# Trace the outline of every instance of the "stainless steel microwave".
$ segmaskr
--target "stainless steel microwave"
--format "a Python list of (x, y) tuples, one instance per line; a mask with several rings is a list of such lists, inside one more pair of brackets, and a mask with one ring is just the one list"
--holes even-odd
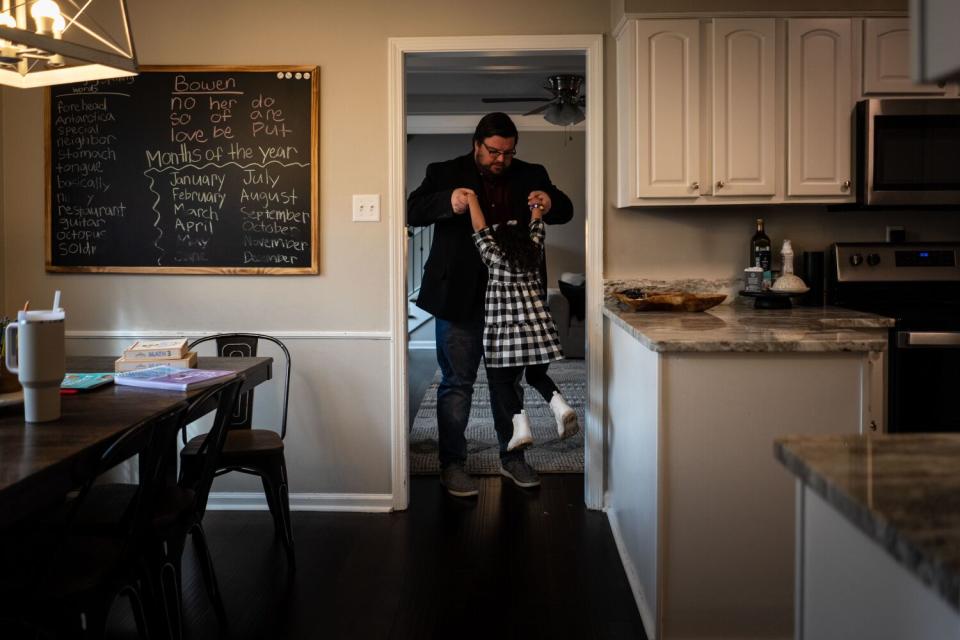
[(858, 203), (866, 205), (960, 205), (960, 99), (943, 98), (937, 99), (892, 98), (863, 100), (858, 103), (855, 112), (856, 124)]

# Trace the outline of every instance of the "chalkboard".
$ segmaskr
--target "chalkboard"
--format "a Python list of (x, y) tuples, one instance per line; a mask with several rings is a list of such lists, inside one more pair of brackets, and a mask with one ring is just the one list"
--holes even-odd
[(48, 89), (47, 120), (46, 266), (48, 271), (228, 274), (314, 274), (318, 272), (318, 69), (314, 67), (142, 67), (139, 76), (56, 86)]

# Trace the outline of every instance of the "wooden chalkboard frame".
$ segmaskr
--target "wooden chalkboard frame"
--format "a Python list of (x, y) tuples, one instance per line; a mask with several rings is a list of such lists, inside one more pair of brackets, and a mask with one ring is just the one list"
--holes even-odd
[(52, 216), (53, 212), (52, 165), (52, 95), (49, 87), (45, 91), (44, 127), (45, 145), (45, 217), (44, 224), (46, 272), (76, 273), (186, 274), (201, 275), (315, 275), (319, 273), (319, 225), (320, 221), (319, 200), (319, 93), (320, 79), (318, 66), (298, 65), (238, 66), (226, 65), (144, 65), (140, 67), (140, 73), (161, 72), (310, 72), (310, 98), (311, 194), (311, 265), (307, 267), (237, 267), (195, 266), (68, 266), (53, 264), (52, 247)]

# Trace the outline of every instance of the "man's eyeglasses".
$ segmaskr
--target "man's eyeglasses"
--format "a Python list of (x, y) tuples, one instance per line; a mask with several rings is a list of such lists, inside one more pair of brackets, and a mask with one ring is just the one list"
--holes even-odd
[(490, 155), (494, 157), (511, 158), (517, 154), (516, 148), (507, 150), (500, 150), (492, 147), (484, 143), (482, 143), (485, 148)]

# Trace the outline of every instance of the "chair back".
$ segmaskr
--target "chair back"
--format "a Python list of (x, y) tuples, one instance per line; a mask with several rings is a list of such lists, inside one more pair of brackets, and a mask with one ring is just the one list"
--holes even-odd
[(181, 431), (185, 433), (187, 426), (206, 412), (205, 406), (215, 402), (216, 410), (213, 424), (201, 444), (196, 456), (197, 466), (186, 474), (182, 468), (180, 477), (181, 487), (194, 491), (194, 507), (198, 515), (204, 514), (209, 493), (228, 431), (227, 426), (237, 399), (239, 390), (245, 380), (242, 374), (224, 384), (211, 387), (192, 400), (184, 414), (180, 424)]
[(174, 445), (176, 433), (187, 411), (188, 403), (183, 401), (159, 419), (145, 422), (126, 431), (104, 451), (82, 485), (67, 514), (65, 532), (77, 518), (91, 489), (98, 478), (120, 463), (139, 454), (140, 458), (140, 478), (134, 496), (124, 510), (119, 524), (120, 530), (128, 545), (149, 528), (157, 499), (163, 488), (164, 474), (167, 464), (176, 462), (175, 458), (171, 459), (166, 455)]
[[(215, 341), (217, 357), (257, 357), (259, 340), (271, 341), (280, 349), (284, 356), (284, 377), (282, 415), (280, 425), (280, 435), (282, 440), (285, 436), (287, 419), (291, 366), (291, 359), (288, 349), (279, 339), (264, 334), (244, 333), (221, 333), (201, 338), (192, 342), (189, 346), (191, 350), (198, 345), (210, 341)], [(242, 394), (234, 411), (227, 429), (250, 429), (252, 425), (254, 391), (252, 389)]]

